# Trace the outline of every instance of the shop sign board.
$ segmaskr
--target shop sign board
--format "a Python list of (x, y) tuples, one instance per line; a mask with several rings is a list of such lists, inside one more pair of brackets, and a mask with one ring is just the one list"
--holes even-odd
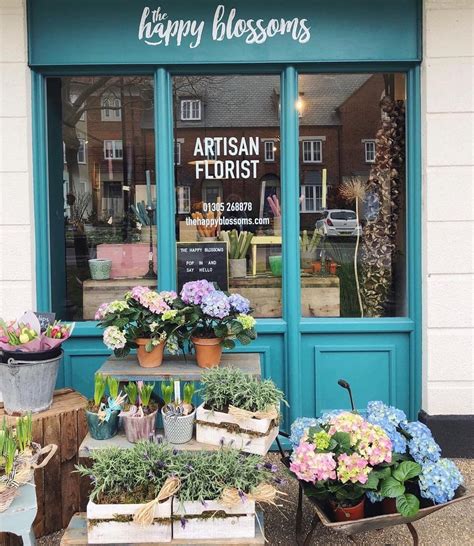
[(228, 291), (228, 256), (227, 243), (223, 241), (217, 241), (215, 242), (205, 242), (177, 243), (177, 261), (178, 283), (178, 292), (186, 282), (205, 279), (216, 284), (220, 290)]

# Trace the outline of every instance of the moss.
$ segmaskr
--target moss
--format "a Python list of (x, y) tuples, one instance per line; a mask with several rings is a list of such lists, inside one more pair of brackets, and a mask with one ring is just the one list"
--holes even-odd
[[(102, 523), (107, 523), (111, 522), (120, 523), (131, 523), (133, 520), (133, 515), (125, 515), (115, 514), (113, 518), (101, 519), (87, 519), (89, 529)], [(154, 518), (153, 525), (167, 525), (171, 524), (171, 518)]]
[(224, 429), (233, 434), (245, 434), (252, 437), (259, 438), (268, 436), (269, 432), (275, 425), (274, 421), (271, 422), (268, 430), (264, 433), (243, 429), (239, 425), (231, 423), (214, 423), (200, 420), (196, 420), (196, 423), (202, 426), (206, 426), (219, 429)]

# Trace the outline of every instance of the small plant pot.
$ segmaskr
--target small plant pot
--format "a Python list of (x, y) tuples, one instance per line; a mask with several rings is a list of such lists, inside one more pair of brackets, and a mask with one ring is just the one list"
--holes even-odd
[(112, 263), (111, 259), (89, 259), (89, 267), (92, 280), (106, 280), (110, 278)]
[(152, 368), (157, 367), (161, 365), (163, 360), (164, 344), (165, 343), (161, 343), (153, 348), (151, 352), (147, 352), (145, 347), (150, 340), (146, 338), (138, 338), (133, 341), (138, 345), (137, 352), (137, 356), (140, 366), (146, 368)]
[(127, 440), (131, 443), (135, 443), (141, 440), (148, 440), (155, 430), (156, 426), (157, 409), (154, 412), (143, 417), (138, 417), (127, 415), (122, 415), (122, 420)]
[(364, 519), (365, 515), (365, 498), (363, 498), (357, 505), (349, 507), (342, 507), (332, 502), (331, 503), (335, 521), (351, 521), (355, 520)]
[(313, 274), (317, 274), (321, 273), (322, 268), (322, 264), (321, 261), (315, 261), (313, 262), (312, 263), (312, 268)]
[(313, 251), (308, 251), (304, 252), (301, 252), (301, 256), (300, 258), (301, 264), (301, 268), (304, 269), (312, 269), (312, 265), (315, 257), (315, 252)]
[(336, 275), (337, 271), (338, 264), (335, 262), (330, 262), (328, 268), (328, 270), (329, 274), (334, 275)]
[(86, 410), (86, 416), (89, 432), (92, 438), (98, 440), (106, 440), (112, 438), (117, 434), (119, 425), (119, 411), (112, 411), (108, 421), (101, 421), (96, 413)]
[(281, 255), (277, 255), (275, 256), (271, 256), (269, 257), (269, 261), (271, 272), (274, 276), (279, 277), (283, 276), (282, 275), (282, 257)]
[(273, 222), (273, 231), (275, 236), (281, 236), (282, 231), (281, 224), (281, 217), (274, 217)]
[(165, 415), (164, 408), (161, 410), (164, 429), (164, 434), (167, 441), (173, 444), (184, 444), (190, 441), (193, 437), (194, 419), (195, 421), (196, 409), (191, 414), (184, 416), (175, 416)]
[(204, 338), (192, 337), (191, 340), (193, 343), (195, 349), (197, 364), (203, 368), (212, 368), (220, 365), (222, 353), (221, 338)]
[(245, 277), (247, 272), (247, 262), (245, 257), (241, 259), (229, 259), (229, 263), (230, 275), (231, 278)]

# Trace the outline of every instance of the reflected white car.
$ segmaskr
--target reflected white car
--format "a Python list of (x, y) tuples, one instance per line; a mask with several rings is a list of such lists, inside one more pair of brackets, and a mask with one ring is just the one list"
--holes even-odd
[(327, 209), (324, 213), (322, 218), (316, 222), (315, 227), (322, 235), (329, 236), (353, 236), (362, 235), (362, 227), (357, 221), (355, 212), (351, 210), (341, 209)]

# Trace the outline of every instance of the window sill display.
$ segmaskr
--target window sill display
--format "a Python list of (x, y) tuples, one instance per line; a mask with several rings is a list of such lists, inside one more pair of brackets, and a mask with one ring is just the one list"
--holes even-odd
[(228, 247), (229, 269), (231, 278), (237, 278), (246, 277), (247, 273), (247, 262), (246, 258), (253, 235), (251, 232), (243, 231), (239, 234), (236, 229), (229, 231), (221, 231), (220, 236), (221, 240), (226, 241)]
[(112, 260), (108, 259), (103, 259), (98, 258), (94, 259), (89, 259), (89, 267), (92, 280), (107, 280), (110, 278), (112, 265)]
[(195, 349), (197, 362), (200, 367), (211, 368), (219, 365), (223, 348), (234, 349), (236, 339), (242, 344), (246, 345), (256, 338), (255, 326), (256, 321), (250, 314), (250, 301), (240, 295), (235, 293), (228, 296), (223, 292), (216, 289), (213, 284), (205, 280), (185, 282), (180, 294), (181, 307), (187, 308), (186, 317), (188, 332)]
[[(0, 431), (0, 513), (6, 511), (19, 493), (22, 486), (32, 481), (34, 477), (34, 470), (42, 468), (47, 465), (57, 451), (57, 445), (52, 444), (42, 447), (32, 441), (33, 431), (31, 413), (17, 419), (16, 427), (8, 427), (4, 419)], [(47, 455), (39, 465), (38, 460), (43, 455)]]
[(139, 380), (137, 383), (129, 382), (124, 388), (126, 392), (128, 403), (120, 415), (122, 419), (126, 437), (129, 442), (134, 443), (148, 438), (153, 435), (156, 428), (156, 421), (158, 409), (158, 404), (151, 399), (155, 383), (145, 383)]
[(2, 355), (1, 370), (1, 388), (4, 398), (5, 411), (11, 415), (20, 415), (30, 412), (34, 413), (46, 410), (51, 406), (60, 362), (62, 355), (61, 344), (71, 336), (75, 324), (64, 324), (58, 321), (47, 325), (43, 330), (38, 318), (31, 310), (22, 315), (19, 319), (8, 322), (0, 319), (0, 347)]
[(197, 408), (196, 419), (196, 438), (198, 442), (213, 445), (228, 445), (245, 452), (263, 455), (267, 453), (278, 433), (279, 429), (280, 405), (283, 401), (283, 394), (271, 380), (258, 381), (252, 377), (235, 368), (217, 368), (203, 373), (201, 380), (202, 386), (199, 392), (203, 400), (203, 404)]
[(136, 348), (139, 364), (143, 367), (156, 367), (161, 365), (165, 348), (172, 353), (177, 353), (182, 346), (186, 331), (185, 308), (178, 309), (174, 306), (177, 296), (175, 292), (157, 292), (147, 287), (136, 286), (120, 300), (102, 304), (96, 312), (95, 319), (99, 321), (98, 326), (105, 328), (103, 336), (104, 343), (118, 357), (126, 356), (131, 350)]
[(164, 430), (164, 434), (167, 441), (173, 444), (184, 444), (192, 440), (196, 410), (192, 403), (195, 388), (193, 383), (185, 383), (183, 390), (183, 399), (181, 402), (181, 389), (179, 381), (170, 381), (169, 383), (162, 382), (161, 387), (162, 397), (165, 404), (161, 411), (162, 415)]
[(320, 509), (331, 515), (333, 520), (344, 521), (364, 518), (363, 511), (354, 516), (350, 508), (365, 502), (366, 517), (397, 513), (408, 521), (419, 518), (420, 510), (451, 501), (460, 491), (463, 478), (453, 461), (441, 458), (441, 451), (428, 428), (420, 422), (408, 422), (403, 411), (378, 402), (370, 402), (363, 417), (355, 412), (337, 411), (326, 414), (319, 419), (300, 418), (292, 424), (290, 440), (294, 447), (289, 466), (291, 470), (304, 485), (306, 494), (320, 503)]
[[(124, 400), (122, 393), (119, 394), (119, 383), (115, 378), (109, 377), (106, 379), (102, 374), (96, 373), (94, 380), (94, 398), (90, 400), (86, 409), (86, 416), (88, 427), (91, 437), (97, 440), (106, 440), (112, 438), (117, 434), (119, 425), (119, 415), (121, 411)], [(107, 386), (109, 391), (109, 397), (105, 396)]]
[(87, 509), (88, 539), (91, 543), (171, 542), (171, 537), (183, 539), (250, 538), (255, 536), (255, 502), (275, 502), (278, 492), (274, 486), (273, 468), (256, 455), (245, 455), (235, 450), (222, 449), (214, 452), (180, 452), (172, 449), (168, 444), (145, 441), (138, 443), (129, 450), (115, 448), (93, 451), (92, 456), (92, 467), (77, 467), (81, 475), (92, 478), (93, 489)]

